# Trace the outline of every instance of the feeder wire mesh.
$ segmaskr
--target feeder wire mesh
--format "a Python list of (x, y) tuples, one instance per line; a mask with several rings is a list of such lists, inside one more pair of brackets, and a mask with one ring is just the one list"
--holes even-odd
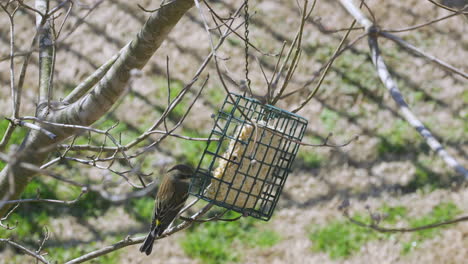
[(203, 154), (191, 183), (190, 191), (193, 195), (222, 207), (263, 220), (269, 220), (277, 203), (306, 129), (307, 125), (307, 119), (273, 106), (262, 104), (258, 100), (231, 93), (226, 98), (215, 119), (215, 123)]

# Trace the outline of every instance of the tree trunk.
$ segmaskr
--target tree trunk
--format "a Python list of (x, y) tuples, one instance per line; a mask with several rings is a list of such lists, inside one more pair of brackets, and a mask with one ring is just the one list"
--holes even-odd
[[(131, 69), (142, 69), (183, 15), (194, 5), (193, 0), (173, 0), (166, 3), (156, 12), (151, 15), (142, 28), (129, 45), (125, 46), (116, 62), (92, 91), (75, 102), (58, 110), (46, 107), (38, 112), (38, 118), (52, 122), (85, 126), (89, 126), (101, 117), (112, 107), (124, 90), (129, 79)], [(35, 130), (31, 131), (24, 141), (22, 145), (13, 155), (12, 163), (6, 166), (0, 173), (0, 199), (4, 201), (19, 198), (24, 189), (35, 173), (33, 171), (22, 168), (19, 164), (23, 162), (39, 166), (44, 162), (50, 152), (54, 150), (53, 146), (74, 134), (76, 129), (66, 128), (59, 128), (55, 126), (38, 124), (58, 136), (53, 140), (42, 133)], [(9, 207), (0, 202), (0, 217), (5, 215)]]

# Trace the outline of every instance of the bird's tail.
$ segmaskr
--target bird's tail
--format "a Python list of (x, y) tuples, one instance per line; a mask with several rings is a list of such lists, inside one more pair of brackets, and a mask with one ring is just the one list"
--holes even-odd
[(140, 248), (140, 252), (145, 252), (146, 255), (150, 255), (152, 251), (154, 241), (156, 237), (155, 232), (149, 232), (148, 236), (146, 238), (143, 243), (143, 244)]

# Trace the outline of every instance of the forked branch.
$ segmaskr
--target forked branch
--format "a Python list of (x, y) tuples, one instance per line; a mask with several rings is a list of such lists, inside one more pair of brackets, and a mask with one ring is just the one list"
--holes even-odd
[[(445, 163), (461, 175), (468, 181), (468, 171), (446, 151), (442, 145), (415, 115), (411, 110), (405, 100), (396, 83), (390, 73), (380, 52), (378, 44), (378, 38), (382, 33), (377, 26), (362, 13), (351, 0), (340, 0), (340, 2), (347, 11), (351, 15), (363, 26), (368, 34), (368, 40), (372, 61), (376, 69), (378, 75), (384, 85), (387, 89), (398, 106), (401, 114), (410, 125), (423, 137), (425, 141), (435, 153), (441, 157)], [(393, 35), (387, 32), (384, 34), (387, 38)]]

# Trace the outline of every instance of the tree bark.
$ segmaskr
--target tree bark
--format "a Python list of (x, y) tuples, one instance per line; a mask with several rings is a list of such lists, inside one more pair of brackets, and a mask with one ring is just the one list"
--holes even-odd
[[(130, 77), (130, 70), (143, 68), (148, 61), (160, 46), (172, 29), (186, 12), (194, 5), (194, 0), (173, 0), (166, 3), (157, 11), (150, 16), (140, 31), (130, 43), (124, 47), (119, 57), (100, 82), (96, 85), (92, 91), (76, 102), (58, 109), (48, 108), (38, 109), (38, 118), (51, 122), (84, 126), (89, 126), (105, 114), (113, 105), (123, 92)], [(51, 139), (42, 133), (35, 130), (30, 131), (20, 148), (12, 155), (12, 161), (0, 173), (0, 201), (18, 199), (25, 188), (35, 173), (20, 166), (21, 161), (39, 166), (43, 163), (56, 144), (71, 136), (77, 131), (71, 128), (60, 128), (51, 125), (37, 124), (57, 135), (56, 139)], [(0, 202), (0, 217), (5, 215), (9, 207)]]

